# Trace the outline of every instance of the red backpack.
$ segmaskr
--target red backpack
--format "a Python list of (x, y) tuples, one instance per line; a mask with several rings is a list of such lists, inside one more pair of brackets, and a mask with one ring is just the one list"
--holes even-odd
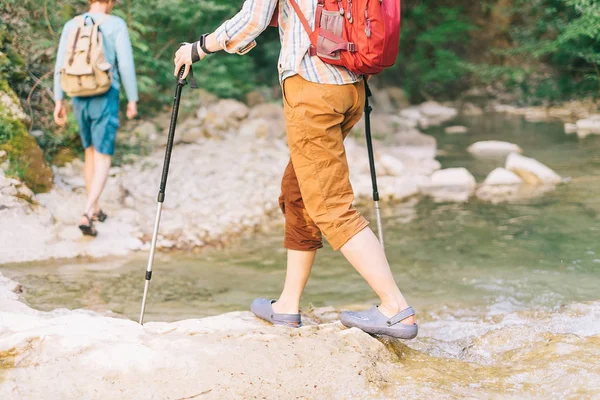
[[(401, 0), (317, 0), (317, 9), (315, 15), (315, 31), (311, 30), (309, 23), (297, 4), (296, 0), (288, 0), (298, 16), (311, 41), (310, 56), (317, 56), (326, 63), (342, 66), (355, 73), (369, 75), (379, 74), (383, 69), (394, 66), (399, 50), (401, 11)], [(271, 22), (272, 26), (277, 26), (278, 10), (276, 10)]]

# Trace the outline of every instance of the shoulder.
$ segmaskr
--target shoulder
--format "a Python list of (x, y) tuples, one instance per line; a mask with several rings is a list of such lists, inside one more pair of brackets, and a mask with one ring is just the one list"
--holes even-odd
[(75, 18), (72, 18), (64, 24), (63, 28), (63, 32), (68, 33), (73, 27), (77, 25), (77, 22)]
[(108, 25), (109, 24), (118, 30), (124, 29), (126, 30), (127, 29), (127, 25), (124, 19), (118, 16), (113, 15), (109, 15), (104, 23)]

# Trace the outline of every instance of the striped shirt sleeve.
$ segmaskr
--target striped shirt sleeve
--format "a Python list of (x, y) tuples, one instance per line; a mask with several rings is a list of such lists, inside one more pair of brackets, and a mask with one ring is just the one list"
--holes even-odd
[(225, 51), (229, 53), (244, 53), (250, 49), (255, 45), (254, 40), (257, 37), (268, 27), (277, 4), (279, 0), (246, 0), (240, 12), (231, 19), (224, 22), (215, 32), (216, 38), (218, 42)]

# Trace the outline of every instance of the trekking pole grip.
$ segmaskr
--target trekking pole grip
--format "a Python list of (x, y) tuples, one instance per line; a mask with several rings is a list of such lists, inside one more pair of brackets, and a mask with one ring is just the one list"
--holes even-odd
[[(185, 65), (183, 65), (180, 69), (178, 76), (178, 84), (180, 85), (184, 85), (187, 83), (183, 76), (185, 72)], [(191, 69), (191, 66), (190, 67)]]

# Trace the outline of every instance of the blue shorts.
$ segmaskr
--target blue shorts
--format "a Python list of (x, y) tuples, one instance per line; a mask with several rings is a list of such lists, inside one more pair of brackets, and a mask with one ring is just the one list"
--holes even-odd
[(113, 156), (114, 152), (116, 134), (119, 127), (119, 91), (112, 86), (108, 92), (102, 95), (91, 97), (77, 97), (73, 98), (73, 109), (79, 127), (81, 139), (84, 147), (86, 149), (92, 146), (100, 153)]

